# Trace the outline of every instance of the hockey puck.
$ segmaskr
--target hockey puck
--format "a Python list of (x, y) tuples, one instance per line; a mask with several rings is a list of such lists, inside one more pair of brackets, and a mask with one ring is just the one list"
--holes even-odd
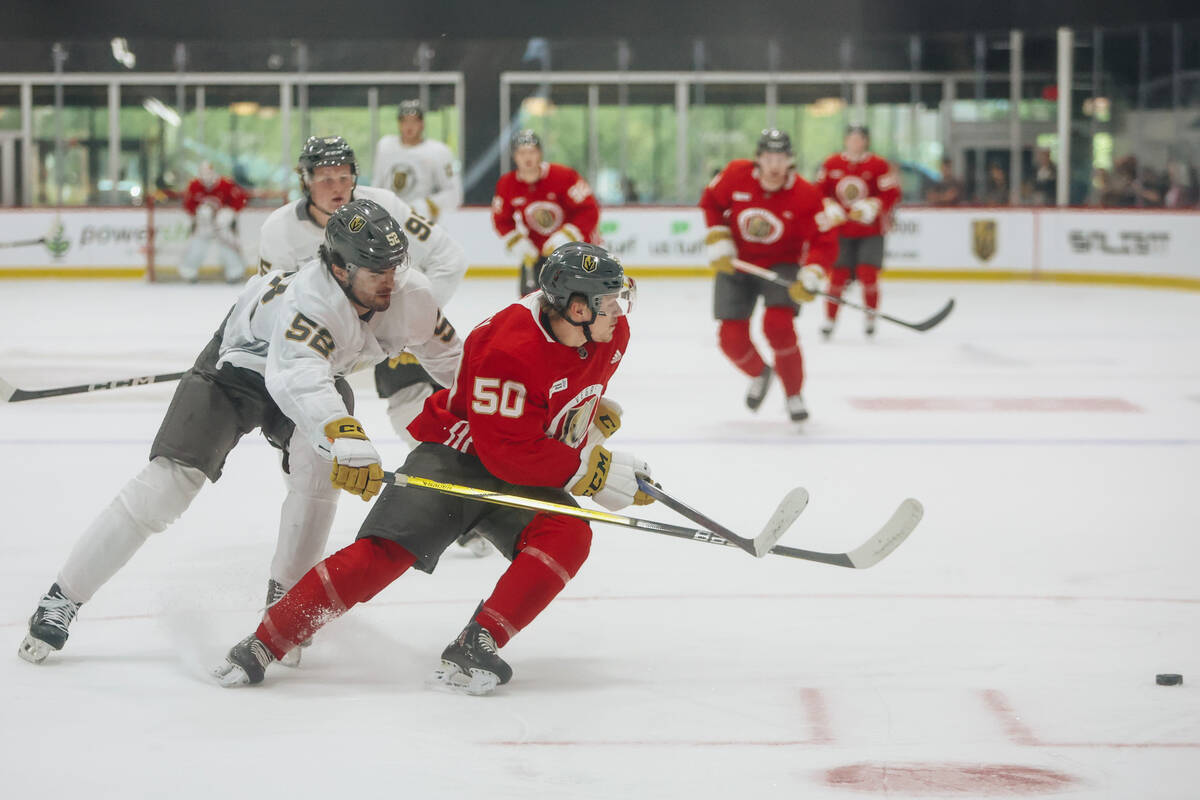
[(1156, 684), (1165, 686), (1182, 685), (1182, 675), (1178, 674), (1164, 674), (1166, 673), (1156, 675)]

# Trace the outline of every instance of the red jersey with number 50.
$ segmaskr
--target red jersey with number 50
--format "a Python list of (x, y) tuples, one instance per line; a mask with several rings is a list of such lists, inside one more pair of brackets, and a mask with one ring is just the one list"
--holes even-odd
[(505, 174), (498, 181), (491, 207), (493, 224), (500, 237), (505, 237), (518, 228), (514, 216), (520, 218), (523, 231), (539, 250), (551, 235), (565, 226), (570, 225), (577, 229), (579, 240), (597, 244), (596, 231), (599, 218), (599, 208), (588, 182), (574, 170), (564, 165), (543, 163), (538, 180), (531, 184), (520, 181), (514, 171)]
[(849, 213), (853, 204), (857, 200), (874, 197), (879, 199), (881, 205), (878, 215), (870, 224), (864, 224), (849, 218), (839, 229), (839, 235), (849, 238), (859, 238), (882, 235), (885, 222), (891, 210), (900, 199), (899, 182), (890, 164), (880, 156), (868, 152), (856, 160), (843, 153), (834, 154), (827, 159), (818, 174), (817, 186), (823, 196), (835, 199)]
[(792, 173), (779, 191), (766, 191), (760, 184), (755, 163), (745, 159), (733, 160), (708, 184), (699, 201), (709, 227), (726, 227), (730, 229), (740, 259), (764, 267), (785, 263), (818, 264), (828, 271), (837, 255), (836, 234), (823, 229), (823, 203), (819, 194), (811, 184)]
[(563, 486), (577, 470), (597, 406), (629, 343), (629, 327), (626, 317), (619, 318), (610, 343), (589, 342), (579, 348), (566, 346), (554, 339), (541, 322), (537, 293), (509, 306), (478, 325), (465, 340), (462, 359), (453, 385), (432, 395), (408, 430), (418, 441), (438, 443), (478, 456), (490, 473), (511, 484), (532, 486)]

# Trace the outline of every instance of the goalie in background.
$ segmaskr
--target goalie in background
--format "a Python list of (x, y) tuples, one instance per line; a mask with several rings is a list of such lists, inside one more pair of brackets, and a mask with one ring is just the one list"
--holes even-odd
[[(882, 268), (884, 252), (884, 235), (890, 225), (890, 215), (901, 196), (898, 176), (888, 161), (869, 151), (869, 132), (865, 126), (851, 126), (846, 132), (843, 152), (832, 155), (825, 161), (817, 177), (817, 187), (825, 198), (826, 213), (838, 223), (839, 249), (830, 280), (829, 294), (840, 298), (847, 284), (856, 280), (861, 283), (864, 303), (869, 309), (877, 309), (879, 302), (878, 275)], [(834, 301), (826, 301), (826, 318), (820, 332), (826, 340), (832, 335), (839, 308)], [(875, 332), (875, 313), (867, 312), (864, 332), (871, 337)]]
[(201, 265), (214, 244), (227, 282), (238, 283), (246, 277), (246, 264), (239, 245), (237, 230), (237, 214), (247, 205), (248, 193), (230, 178), (218, 174), (209, 162), (204, 162), (185, 191), (183, 198), (183, 208), (192, 218), (191, 230), (179, 268), (180, 277), (190, 283), (197, 282)]

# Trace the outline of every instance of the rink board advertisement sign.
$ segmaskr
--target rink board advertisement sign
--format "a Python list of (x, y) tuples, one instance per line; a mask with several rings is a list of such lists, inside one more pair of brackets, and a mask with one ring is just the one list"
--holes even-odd
[[(146, 208), (118, 209), (10, 210), (0, 215), (0, 243), (17, 243), (43, 239), (40, 243), (0, 248), (0, 269), (7, 267), (51, 273), (58, 269), (144, 270), (148, 262), (149, 218)], [(155, 211), (155, 261), (160, 265), (172, 266), (178, 262), (191, 229), (191, 219), (182, 209), (165, 209)], [(271, 209), (248, 209), (239, 215), (238, 233), (240, 248), (248, 266), (257, 262), (258, 231)], [(209, 259), (215, 261), (215, 253)]]
[[(980, 208), (939, 209), (901, 206), (886, 240), (885, 266), (899, 272), (956, 272), (955, 277), (1056, 273), (1133, 278), (1162, 277), (1200, 282), (1200, 213)], [(0, 275), (140, 275), (148, 264), (149, 216), (145, 208), (118, 209), (8, 210), (0, 214), (0, 243), (22, 245), (0, 247)], [(599, 229), (604, 243), (635, 273), (696, 275), (706, 270), (704, 217), (698, 209), (689, 207), (604, 208)], [(512, 272), (515, 266), (494, 229), (488, 208), (468, 208), (447, 214), (440, 222), (466, 252), (468, 263), (477, 274)], [(159, 209), (154, 213), (156, 269), (170, 274), (178, 263), (191, 230), (191, 218), (179, 208)], [(247, 267), (257, 264), (258, 230), (271, 208), (251, 208), (239, 213), (238, 240)], [(216, 253), (211, 250), (205, 263), (216, 264)]]

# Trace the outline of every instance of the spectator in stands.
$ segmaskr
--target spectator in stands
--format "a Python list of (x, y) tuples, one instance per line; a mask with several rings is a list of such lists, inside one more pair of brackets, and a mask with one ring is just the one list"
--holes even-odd
[(1108, 194), (1111, 192), (1111, 178), (1108, 170), (1100, 167), (1093, 169), (1091, 188), (1085, 202), (1087, 205), (1099, 207), (1105, 205)]
[(962, 180), (954, 174), (952, 160), (944, 157), (941, 162), (941, 180), (930, 186), (926, 193), (925, 198), (928, 203), (940, 206), (953, 206), (961, 203), (965, 194)]
[(1168, 164), (1167, 171), (1169, 184), (1163, 201), (1166, 208), (1195, 208), (1200, 200), (1200, 175), (1194, 165), (1190, 163), (1185, 164), (1179, 161), (1173, 161)]
[(1000, 163), (994, 162), (988, 166), (987, 179), (981, 200), (985, 205), (1007, 205), (1009, 201), (1009, 192), (1007, 175)]
[(1135, 189), (1137, 173), (1137, 162), (1135, 156), (1125, 156), (1115, 162), (1111, 179), (1107, 188), (1101, 197), (1101, 205), (1107, 207), (1133, 207), (1137, 205), (1137, 195)]
[(1035, 205), (1049, 205), (1054, 203), (1056, 198), (1057, 171), (1056, 166), (1051, 159), (1050, 151), (1045, 148), (1038, 148), (1035, 152), (1035, 163), (1033, 173), (1031, 202)]

